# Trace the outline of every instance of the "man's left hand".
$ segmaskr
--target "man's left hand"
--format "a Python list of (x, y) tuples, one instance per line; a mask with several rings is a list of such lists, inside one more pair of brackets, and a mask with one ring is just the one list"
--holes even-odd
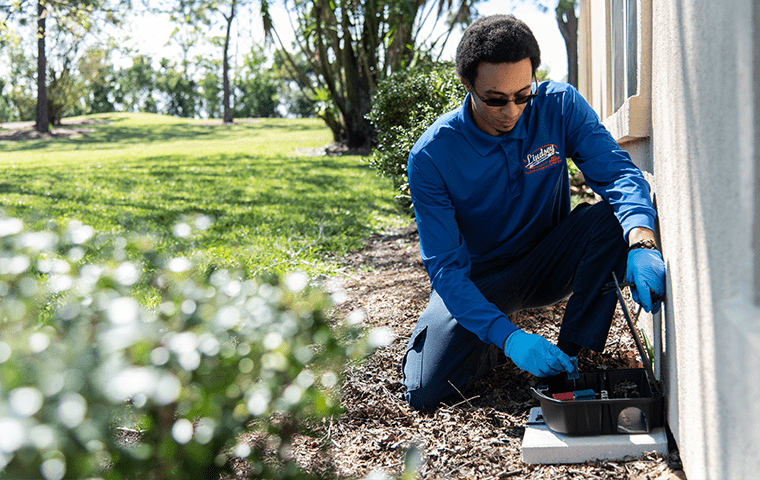
[(645, 311), (655, 313), (660, 310), (661, 301), (653, 302), (653, 296), (664, 297), (665, 291), (665, 264), (661, 254), (658, 250), (639, 248), (629, 251), (627, 260), (626, 281), (635, 284), (631, 289), (633, 300), (641, 304)]

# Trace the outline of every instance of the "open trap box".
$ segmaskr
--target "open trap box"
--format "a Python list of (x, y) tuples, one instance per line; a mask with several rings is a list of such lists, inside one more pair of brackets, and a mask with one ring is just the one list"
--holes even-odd
[(543, 419), (549, 428), (556, 432), (571, 435), (591, 435), (621, 433), (626, 434), (650, 432), (654, 428), (663, 425), (663, 396), (651, 390), (645, 369), (624, 369), (622, 370), (594, 370), (579, 372), (579, 379), (571, 380), (558, 376), (545, 381), (532, 388), (532, 395), (540, 404)]
[(577, 373), (575, 377), (565, 373), (544, 379), (531, 389), (532, 396), (539, 402), (543, 419), (548, 427), (555, 432), (570, 435), (584, 435), (648, 433), (664, 424), (663, 397), (637, 329), (632, 320), (618, 281), (614, 278), (615, 290), (645, 368), (633, 369), (590, 370)]

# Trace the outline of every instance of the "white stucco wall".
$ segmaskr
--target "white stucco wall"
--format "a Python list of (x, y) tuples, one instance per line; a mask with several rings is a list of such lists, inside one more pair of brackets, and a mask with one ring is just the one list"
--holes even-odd
[(752, 303), (754, 255), (752, 241), (755, 222), (754, 147), (752, 0), (654, 0), (653, 4), (652, 83), (652, 183), (659, 214), (660, 237), (668, 269), (668, 300), (662, 319), (664, 337), (662, 366), (668, 394), (668, 420), (679, 447), (688, 479), (760, 479), (760, 312)]
[[(753, 239), (760, 228), (759, 204), (760, 160), (755, 143), (760, 140), (760, 113), (756, 113), (760, 84), (760, 2), (751, 0), (639, 0), (639, 12), (651, 18), (651, 29), (645, 21), (639, 25), (643, 37), (639, 68), (640, 98), (628, 106), (650, 107), (609, 112), (609, 48), (605, 34), (607, 0), (581, 0), (581, 88), (610, 131), (642, 169), (651, 185), (659, 217), (657, 233), (668, 269), (666, 306), (651, 324), (656, 333), (657, 369), (666, 389), (668, 425), (674, 434), (688, 480), (760, 479), (760, 310), (753, 297), (758, 290)], [(630, 125), (648, 115), (649, 130)]]

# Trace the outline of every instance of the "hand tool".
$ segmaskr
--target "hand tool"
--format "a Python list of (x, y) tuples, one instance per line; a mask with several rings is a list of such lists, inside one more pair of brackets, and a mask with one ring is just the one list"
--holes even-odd
[(621, 285), (618, 281), (614, 272), (612, 272), (614, 288), (614, 290), (618, 298), (622, 311), (630, 330), (647, 373), (650, 382), (657, 395), (662, 395), (662, 392), (658, 383), (655, 377), (651, 362), (647, 354), (638, 329), (635, 325), (631, 317), (631, 315), (621, 289)]
[[(609, 293), (615, 291), (616, 287), (616, 282), (610, 282), (605, 284), (602, 290), (603, 294)], [(662, 295), (657, 294), (652, 290), (650, 289), (651, 298), (653, 303), (660, 301), (664, 301), (665, 297)], [(633, 282), (621, 282), (617, 285), (619, 285), (620, 289), (627, 287), (636, 287)]]

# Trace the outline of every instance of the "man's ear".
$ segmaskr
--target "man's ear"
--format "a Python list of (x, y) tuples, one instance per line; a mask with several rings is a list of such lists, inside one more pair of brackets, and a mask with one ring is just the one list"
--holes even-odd
[(460, 81), (465, 87), (468, 92), (471, 92), (471, 89), (470, 84), (467, 79), (463, 78), (465, 77), (460, 77), (459, 79)]

